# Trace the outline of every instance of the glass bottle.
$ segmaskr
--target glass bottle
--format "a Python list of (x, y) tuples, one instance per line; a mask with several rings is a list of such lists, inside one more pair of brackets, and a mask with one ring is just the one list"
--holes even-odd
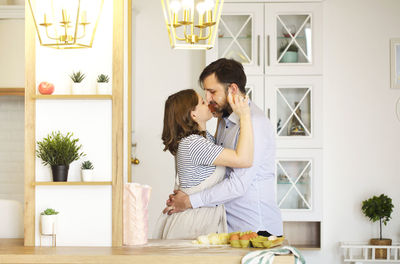
[[(291, 136), (305, 136), (305, 131), (303, 126), (300, 122), (299, 120), (301, 120), (301, 110), (299, 106), (296, 111), (297, 118), (294, 114), (292, 117), (289, 123), (288, 128), (288, 135)], [(299, 102), (294, 102), (295, 108), (296, 108)]]

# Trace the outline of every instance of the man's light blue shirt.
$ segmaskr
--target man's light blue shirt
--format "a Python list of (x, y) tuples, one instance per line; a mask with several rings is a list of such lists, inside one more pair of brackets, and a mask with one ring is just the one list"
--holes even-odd
[[(282, 235), (283, 231), (281, 213), (276, 203), (275, 186), (275, 139), (272, 126), (270, 122), (265, 116), (264, 112), (253, 103), (250, 102), (251, 115), (253, 128), (254, 142), (254, 157), (253, 166), (249, 168), (227, 168), (225, 178), (222, 182), (212, 187), (201, 192), (189, 196), (193, 208), (214, 206), (220, 204), (225, 204), (229, 232), (240, 231), (267, 231), (274, 235)], [(216, 143), (224, 147), (232, 149), (236, 148), (240, 127), (239, 117), (233, 112), (228, 118), (223, 118), (219, 123)]]

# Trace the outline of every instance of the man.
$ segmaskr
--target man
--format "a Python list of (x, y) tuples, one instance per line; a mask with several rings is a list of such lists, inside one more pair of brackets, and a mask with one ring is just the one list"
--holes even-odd
[[(275, 143), (272, 125), (261, 109), (250, 101), (250, 106), (254, 137), (254, 157), (253, 166), (249, 168), (227, 168), (225, 178), (222, 182), (208, 189), (190, 196), (181, 191), (174, 191), (167, 203), (168, 207), (164, 209), (164, 213), (173, 214), (191, 208), (206, 207), (225, 204), (229, 232), (253, 230), (264, 236), (275, 235), (280, 237), (283, 233), (281, 215), (275, 199)], [(220, 117), (217, 132), (216, 143), (224, 147), (235, 149), (240, 131), (240, 123), (237, 115), (233, 113), (227, 101), (228, 90), (233, 94), (245, 95), (246, 76), (242, 65), (237, 61), (222, 58), (212, 63), (205, 68), (199, 77), (199, 81), (206, 94), (207, 101), (214, 115)]]

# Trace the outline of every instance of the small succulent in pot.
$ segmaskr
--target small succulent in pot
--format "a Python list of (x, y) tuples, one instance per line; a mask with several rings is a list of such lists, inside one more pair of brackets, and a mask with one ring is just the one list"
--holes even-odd
[(85, 79), (86, 75), (80, 71), (76, 71), (78, 72), (73, 72), (70, 76), (71, 80), (75, 83), (80, 83)]
[(94, 167), (91, 161), (87, 160), (89, 161), (84, 161), (81, 165), (81, 171), (82, 181), (86, 182), (91, 181), (93, 181), (93, 171)]
[(93, 170), (94, 168), (94, 167), (91, 161), (87, 160), (89, 161), (84, 161), (81, 165), (81, 169), (84, 170)]
[(90, 92), (87, 88), (83, 82), (83, 81), (86, 77), (86, 75), (80, 71), (76, 72), (73, 72), (70, 76), (71, 80), (73, 81), (72, 86), (72, 90), (71, 88), (72, 94), (87, 94)]
[(42, 212), (41, 211), (41, 215), (56, 215), (60, 212), (55, 211), (55, 209), (49, 208), (48, 208)]
[(47, 235), (54, 234), (56, 233), (56, 229), (57, 215), (60, 213), (54, 210), (56, 209), (48, 208), (42, 212), (41, 213), (40, 217), (41, 223), (41, 231), (40, 229), (41, 234), (45, 234)]
[(109, 76), (104, 74), (100, 74), (99, 76), (98, 74), (97, 81), (99, 83), (108, 83), (109, 81)]
[(110, 78), (108, 75), (104, 74), (99, 74), (97, 78), (97, 93), (100, 94), (112, 94), (112, 86), (110, 82), (109, 84)]

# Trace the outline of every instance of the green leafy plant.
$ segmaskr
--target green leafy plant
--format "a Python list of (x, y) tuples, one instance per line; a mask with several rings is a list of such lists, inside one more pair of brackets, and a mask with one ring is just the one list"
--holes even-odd
[[(298, 48), (296, 44), (295, 45), (294, 43), (290, 45), (287, 51), (289, 51), (298, 52)], [(285, 44), (282, 44), (279, 51), (280, 51), (281, 54), (286, 48), (289, 44), (287, 41)]]
[(52, 166), (57, 165), (68, 165), (86, 155), (82, 152), (80, 152), (82, 145), (78, 145), (79, 139), (72, 139), (73, 133), (70, 132), (65, 135), (61, 134), (60, 131), (54, 131), (46, 137), (41, 141), (37, 141), (38, 148), (36, 152), (37, 157), (41, 159), (43, 164)]
[(76, 72), (73, 72), (70, 76), (71, 80), (75, 83), (80, 83), (85, 79), (86, 75), (80, 71)]
[(94, 167), (91, 161), (84, 161), (81, 165), (81, 169), (84, 170), (93, 170), (94, 168)]
[(109, 81), (109, 76), (104, 74), (100, 74), (99, 76), (98, 74), (97, 81), (99, 83), (108, 83)]
[(380, 222), (380, 240), (382, 240), (382, 221), (386, 226), (388, 221), (390, 221), (394, 205), (392, 203), (392, 199), (387, 196), (383, 194), (382, 193), (379, 197), (375, 196), (366, 200), (362, 202), (362, 211), (364, 215), (368, 217), (370, 221), (375, 222), (379, 220)]
[(41, 215), (56, 215), (60, 212), (56, 212), (55, 209), (49, 208), (48, 208), (42, 212), (41, 211)]

